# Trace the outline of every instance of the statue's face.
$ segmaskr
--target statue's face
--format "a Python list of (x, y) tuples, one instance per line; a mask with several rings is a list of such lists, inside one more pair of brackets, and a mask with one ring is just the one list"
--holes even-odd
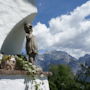
[(30, 24), (26, 24), (24, 27), (24, 28), (27, 32), (28, 33), (32, 33), (33, 32), (32, 27), (32, 25)]
[(32, 26), (31, 25), (27, 25), (28, 30), (31, 31), (32, 31)]
[(33, 32), (32, 27), (33, 26), (27, 26), (27, 27), (29, 31), (29, 33), (32, 33)]

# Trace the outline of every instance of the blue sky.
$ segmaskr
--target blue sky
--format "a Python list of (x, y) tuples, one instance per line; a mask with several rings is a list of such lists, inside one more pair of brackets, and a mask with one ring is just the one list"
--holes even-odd
[(59, 16), (63, 14), (66, 14), (70, 12), (70, 11), (74, 11), (72, 10), (76, 8), (76, 7), (81, 5), (87, 1), (89, 0), (36, 0), (38, 11), (38, 13), (33, 23), (34, 25), (38, 22), (40, 22), (44, 24), (48, 25), (48, 21), (52, 18)]
[(34, 26), (35, 35), (36, 35), (40, 50), (41, 49), (50, 50), (58, 50), (65, 51), (71, 54), (72, 56), (79, 57), (86, 54), (90, 54), (90, 0), (51, 0), (51, 3), (50, 0), (37, 0), (36, 3), (37, 3), (38, 13), (34, 20), (33, 24)]

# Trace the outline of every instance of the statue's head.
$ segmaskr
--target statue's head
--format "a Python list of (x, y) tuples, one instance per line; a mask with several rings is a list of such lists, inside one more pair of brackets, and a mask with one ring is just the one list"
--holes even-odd
[(24, 29), (26, 33), (30, 33), (33, 32), (32, 25), (29, 23), (24, 23)]

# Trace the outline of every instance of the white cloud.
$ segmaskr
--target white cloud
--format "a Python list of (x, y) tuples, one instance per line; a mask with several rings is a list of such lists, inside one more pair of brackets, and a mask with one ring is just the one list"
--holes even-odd
[[(49, 22), (49, 27), (46, 26), (46, 25), (39, 22), (34, 28), (34, 33), (37, 37), (38, 42), (40, 50), (41, 49), (61, 49), (62, 47), (62, 50), (66, 50), (66, 51), (71, 53), (73, 55), (78, 57), (86, 53), (89, 53), (90, 51), (90, 20), (85, 18), (88, 16), (90, 16), (90, 1), (87, 1), (86, 3), (79, 7), (78, 7), (68, 14), (56, 17), (57, 18), (52, 18)], [(66, 48), (68, 49), (65, 49)]]

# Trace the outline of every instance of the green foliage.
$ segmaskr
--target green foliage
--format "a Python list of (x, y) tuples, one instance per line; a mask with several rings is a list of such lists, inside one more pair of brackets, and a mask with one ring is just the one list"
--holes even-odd
[(50, 70), (53, 74), (53, 76), (50, 76), (49, 79), (50, 90), (90, 90), (90, 83), (88, 84), (86, 84), (87, 85), (87, 89), (85, 86), (85, 83), (83, 85), (80, 81), (76, 80), (75, 81), (75, 77), (71, 71), (70, 67), (66, 65), (55, 65), (51, 66)]
[[(25, 57), (21, 55), (14, 55), (16, 56), (12, 55), (3, 55), (2, 59), (0, 60), (0, 64), (4, 65), (3, 64), (6, 60), (10, 60), (11, 58), (15, 58), (16, 62), (15, 69), (18, 70), (22, 70), (27, 71), (27, 74), (33, 77), (38, 74), (36, 73), (41, 70), (39, 69), (41, 68), (39, 68), (35, 65), (34, 65), (28, 61), (27, 61)], [(1, 66), (2, 65), (0, 65), (0, 66)]]
[[(56, 90), (61, 90), (62, 88), (67, 88), (69, 85), (72, 86), (72, 84), (74, 84), (74, 80), (73, 80), (74, 79), (74, 76), (70, 69), (67, 65), (59, 65), (57, 66), (55, 65), (55, 66), (53, 66), (50, 68), (50, 70), (53, 73), (53, 76), (52, 77), (51, 76), (49, 77), (50, 86), (51, 90), (53, 90), (53, 88), (56, 88)], [(52, 87), (54, 87), (52, 88)]]
[(34, 65), (28, 61), (27, 62), (23, 56), (21, 57), (17, 57), (16, 55), (16, 69), (20, 70), (24, 70), (28, 72), (28, 76), (29, 75), (33, 76), (37, 74), (38, 68)]

